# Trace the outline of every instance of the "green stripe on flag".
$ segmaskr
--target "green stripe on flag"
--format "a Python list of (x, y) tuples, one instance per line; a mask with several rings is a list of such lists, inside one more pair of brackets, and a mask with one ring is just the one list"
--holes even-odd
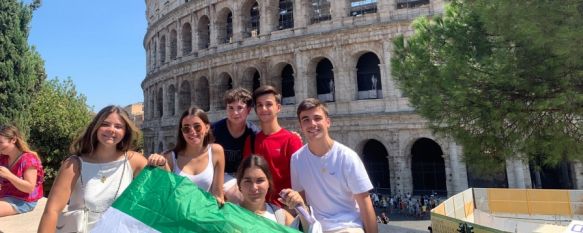
[(113, 207), (137, 219), (147, 225), (161, 232), (224, 232), (233, 233), (242, 232), (257, 233), (288, 232), (299, 232), (257, 215), (238, 206), (228, 202), (220, 209), (213, 196), (199, 188), (188, 179), (153, 167), (146, 167), (114, 203)]

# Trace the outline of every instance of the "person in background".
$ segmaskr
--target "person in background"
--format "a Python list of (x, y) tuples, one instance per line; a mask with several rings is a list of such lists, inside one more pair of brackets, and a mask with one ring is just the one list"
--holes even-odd
[(253, 94), (253, 99), (256, 113), (259, 119), (261, 131), (254, 137), (248, 137), (246, 141), (243, 154), (245, 158), (253, 153), (264, 157), (268, 164), (273, 176), (274, 186), (274, 191), (267, 198), (268, 202), (274, 203), (280, 207), (285, 207), (278, 199), (281, 190), (291, 187), (290, 174), (290, 161), (291, 155), (299, 149), (302, 145), (301, 137), (281, 127), (278, 122), (278, 115), (281, 110), (281, 95), (273, 86), (265, 85), (256, 89)]
[[(375, 213), (369, 193), (373, 187), (364, 166), (357, 153), (346, 146), (332, 139), (328, 133), (331, 123), (327, 108), (318, 99), (308, 98), (301, 102), (296, 110), (301, 129), (308, 142), (291, 157), (291, 178), (293, 190), (283, 190), (284, 193), (299, 192), (313, 209), (315, 218), (320, 222), (325, 233), (347, 232), (352, 233), (378, 233)], [(285, 199), (285, 204), (290, 199)]]
[(225, 156), (225, 182), (224, 187), (225, 198), (229, 201), (235, 203), (239, 203), (242, 199), (241, 195), (236, 185), (237, 183), (234, 179), (235, 174), (243, 157), (243, 150), (247, 137), (257, 134), (260, 130), (255, 124), (247, 120), (247, 118), (252, 108), (252, 96), (250, 92), (243, 88), (240, 87), (228, 90), (224, 97), (224, 102), (226, 106), (226, 117), (212, 124), (211, 128), (215, 137), (215, 143), (220, 144), (223, 148)]
[(149, 155), (148, 164), (162, 167), (166, 170), (188, 178), (195, 184), (202, 189), (213, 194), (219, 204), (224, 204), (223, 186), (225, 161), (223, 148), (218, 144), (213, 143), (214, 139), (207, 114), (202, 109), (195, 107), (190, 107), (188, 110), (184, 111), (179, 121), (177, 132), (178, 133), (176, 146), (162, 155), (156, 154)]
[(146, 158), (141, 154), (132, 150), (133, 142), (137, 137), (139, 130), (129, 118), (127, 112), (119, 106), (110, 105), (100, 110), (79, 137), (74, 140), (70, 147), (71, 156), (63, 161), (53, 185), (38, 228), (38, 232), (55, 232), (58, 217), (68, 203), (68, 210), (73, 210), (87, 208), (88, 212), (87, 228), (89, 232), (102, 215), (123, 192), (147, 164)]
[(40, 158), (37, 153), (29, 149), (28, 144), (15, 126), (9, 125), (0, 125), (0, 217), (24, 213), (32, 211), (35, 207), (39, 199), (43, 197), (43, 185), (44, 173)]

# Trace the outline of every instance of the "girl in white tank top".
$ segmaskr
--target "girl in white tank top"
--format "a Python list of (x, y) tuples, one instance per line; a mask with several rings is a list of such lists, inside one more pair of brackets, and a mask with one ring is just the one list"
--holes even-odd
[(203, 110), (195, 107), (191, 107), (183, 113), (180, 119), (179, 132), (177, 137), (176, 146), (163, 155), (157, 154), (153, 154), (149, 156), (148, 161), (149, 165), (156, 165), (162, 167), (166, 170), (188, 178), (200, 188), (212, 194), (220, 204), (224, 203), (223, 185), (224, 181), (224, 168), (225, 164), (223, 148), (218, 144), (213, 143), (212, 131), (210, 129), (210, 123), (206, 114)]

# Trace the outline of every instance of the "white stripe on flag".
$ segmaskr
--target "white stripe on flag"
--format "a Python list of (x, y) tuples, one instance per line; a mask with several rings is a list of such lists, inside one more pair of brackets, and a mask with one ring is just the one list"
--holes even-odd
[(110, 207), (103, 215), (101, 219), (94, 227), (91, 231), (93, 233), (133, 233), (137, 232), (144, 233), (159, 233), (159, 232), (129, 215), (114, 208)]

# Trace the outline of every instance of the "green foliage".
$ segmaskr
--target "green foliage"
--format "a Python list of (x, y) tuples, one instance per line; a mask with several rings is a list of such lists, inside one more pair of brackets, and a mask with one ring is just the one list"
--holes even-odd
[(464, 158), (480, 171), (500, 171), (505, 159), (510, 157), (528, 159), (543, 157), (542, 164), (554, 165), (565, 159), (583, 159), (583, 51), (580, 45), (583, 41), (583, 3), (579, 0), (522, 2), (499, 0), (470, 0), (465, 2), (453, 1), (447, 6), (443, 15), (431, 19), (421, 18), (412, 23), (416, 33), (409, 38), (398, 37), (394, 41), (394, 55), (391, 61), (393, 75), (414, 108), (430, 121), (430, 127), (438, 133), (453, 136), (464, 148)]
[(45, 181), (46, 187), (50, 187), (62, 160), (70, 155), (68, 149), (71, 142), (84, 128), (91, 121), (91, 113), (86, 103), (86, 97), (76, 91), (75, 87), (71, 79), (67, 79), (61, 82), (57, 79), (44, 81), (39, 93), (32, 106), (32, 112), (33, 118), (31, 122), (29, 141), (34, 147), (42, 158), (46, 176)]
[(28, 5), (24, 5), (22, 2), (14, 0), (4, 0), (0, 2), (0, 123), (13, 123), (26, 135), (29, 129), (28, 125), (30, 118), (29, 108), (41, 83), (45, 78), (44, 63), (40, 56), (33, 48), (29, 46), (27, 41), (29, 33), (29, 24), (32, 18), (32, 11), (37, 8), (40, 4), (38, 0)]

